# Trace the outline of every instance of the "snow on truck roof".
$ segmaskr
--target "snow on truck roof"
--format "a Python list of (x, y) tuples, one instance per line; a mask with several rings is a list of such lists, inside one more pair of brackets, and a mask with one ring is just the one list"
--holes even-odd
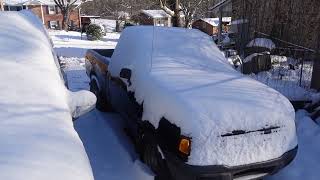
[(74, 129), (69, 106), (67, 102), (67, 90), (64, 86), (55, 63), (52, 52), (52, 47), (41, 22), (33, 15), (27, 12), (0, 12), (0, 65), (1, 69), (0, 84), (0, 172), (0, 179), (24, 179), (41, 180), (45, 179), (52, 180), (64, 179), (93, 180), (92, 171), (83, 145), (78, 135)]
[[(294, 148), (297, 143), (295, 134), (294, 115), (294, 109), (288, 100), (278, 92), (234, 70), (228, 63), (223, 54), (208, 35), (194, 29), (139, 26), (126, 28), (120, 38), (110, 63), (110, 71), (113, 76), (119, 76), (121, 68), (126, 67), (132, 69), (132, 85), (127, 88), (135, 93), (135, 99), (144, 106), (143, 120), (148, 120), (157, 128), (161, 118), (164, 117), (181, 128), (182, 134), (192, 138), (192, 148), (188, 163), (192, 165), (223, 165), (234, 166), (270, 160), (279, 157), (287, 151)], [(240, 139), (231, 137), (221, 138), (223, 134), (231, 133), (236, 130), (253, 131), (270, 127), (282, 127), (279, 132), (264, 137), (257, 133), (242, 134)]]

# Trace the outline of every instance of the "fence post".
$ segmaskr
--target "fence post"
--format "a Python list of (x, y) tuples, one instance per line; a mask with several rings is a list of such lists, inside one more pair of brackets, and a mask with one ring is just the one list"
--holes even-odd
[(316, 56), (313, 60), (313, 70), (312, 74), (311, 87), (313, 89), (320, 90), (320, 57), (319, 50), (316, 54)]

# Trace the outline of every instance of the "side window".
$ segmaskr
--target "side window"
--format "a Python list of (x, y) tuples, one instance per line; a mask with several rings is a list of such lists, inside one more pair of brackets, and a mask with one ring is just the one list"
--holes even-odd
[(52, 29), (59, 29), (59, 26), (58, 21), (49, 21), (49, 28)]
[(56, 7), (54, 5), (50, 5), (49, 7), (48, 5), (48, 13), (51, 15), (56, 14)]

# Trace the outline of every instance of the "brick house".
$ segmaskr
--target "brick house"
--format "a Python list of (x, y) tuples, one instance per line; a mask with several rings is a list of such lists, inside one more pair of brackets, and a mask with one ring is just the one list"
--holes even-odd
[(143, 10), (136, 16), (132, 18), (140, 24), (141, 25), (147, 25), (160, 26), (164, 26), (171, 27), (172, 25), (172, 20), (171, 22), (172, 17), (164, 11), (162, 10)]
[[(219, 18), (205, 18), (197, 20), (192, 24), (192, 27), (200, 30), (203, 32), (204, 32), (211, 36), (213, 35), (217, 35), (218, 34)], [(224, 32), (228, 32), (230, 28), (231, 22), (231, 17), (223, 17), (222, 20), (223, 30)]]
[[(60, 10), (53, 0), (4, 0), (4, 10), (7, 11), (12, 11), (29, 10), (36, 14), (42, 21), (46, 28), (51, 29), (61, 29), (63, 17)], [(70, 28), (75, 29), (79, 29), (80, 27), (81, 22), (80, 15), (80, 8), (76, 8), (71, 14), (70, 16), (70, 20), (69, 24)], [(77, 6), (80, 4), (80, 0), (79, 3), (74, 4)]]

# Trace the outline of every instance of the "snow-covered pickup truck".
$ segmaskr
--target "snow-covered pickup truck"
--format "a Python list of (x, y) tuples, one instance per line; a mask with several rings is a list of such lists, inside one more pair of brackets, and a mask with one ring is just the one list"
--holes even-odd
[(210, 37), (197, 30), (175, 28), (153, 27), (140, 26), (126, 28), (122, 34), (115, 50), (89, 50), (86, 56), (86, 67), (87, 73), (91, 80), (90, 84), (91, 90), (97, 95), (99, 108), (111, 108), (121, 114), (127, 122), (130, 134), (143, 161), (157, 174), (161, 174), (163, 167), (167, 167), (173, 178), (186, 180), (197, 179), (221, 179), (225, 180), (234, 179), (251, 179), (260, 178), (276, 172), (291, 162), (297, 153), (297, 141), (295, 124), (294, 120), (295, 114), (293, 107), (287, 99), (276, 91), (235, 71), (228, 63), (223, 54), (212, 41)]
[(96, 97), (90, 91), (71, 92), (65, 87), (58, 62), (44, 26), (38, 17), (27, 11), (22, 11), (18, 12), (0, 12), (0, 68), (1, 66), (0, 85), (0, 180), (94, 180), (93, 175), (87, 155), (83, 145), (78, 135), (73, 126), (72, 117), (76, 118), (80, 115), (94, 108)]

